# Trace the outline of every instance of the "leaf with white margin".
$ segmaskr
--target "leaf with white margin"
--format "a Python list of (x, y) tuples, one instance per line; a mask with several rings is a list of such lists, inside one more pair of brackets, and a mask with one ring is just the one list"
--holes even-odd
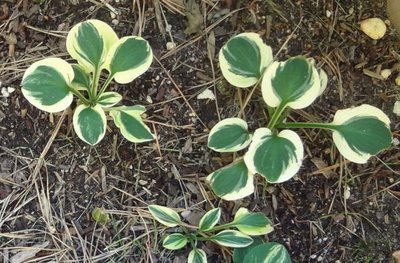
[(244, 160), (249, 170), (253, 173), (258, 173), (264, 176), (269, 183), (280, 183), (288, 180), (296, 174), (300, 168), (303, 157), (303, 146), (300, 137), (294, 132), (290, 130), (283, 130), (277, 135), (272, 133), (270, 129), (266, 128), (260, 128), (255, 131), (252, 142), (244, 157)]
[(83, 67), (78, 64), (74, 64), (70, 65), (72, 66), (74, 73), (74, 77), (72, 81), (72, 85), (78, 90), (89, 90), (90, 84), (90, 77), (89, 73), (86, 72)]
[(95, 145), (104, 137), (106, 130), (106, 117), (104, 112), (102, 108), (98, 105), (93, 107), (84, 105), (79, 105), (75, 110), (73, 117), (73, 124), (75, 132), (80, 139), (87, 143), (91, 145)]
[(253, 173), (250, 172), (242, 159), (229, 165), (222, 168), (212, 173), (206, 178), (210, 183), (213, 190), (216, 195), (225, 200), (231, 201), (240, 199), (250, 195), (254, 192), (254, 178)]
[(188, 238), (183, 235), (179, 233), (175, 233), (167, 236), (166, 237), (163, 242), (163, 247), (164, 247), (171, 250), (177, 250), (182, 248), (185, 247), (188, 242)]
[(253, 248), (248, 252), (244, 258), (243, 263), (290, 263), (292, 262), (289, 254), (286, 248), (281, 244), (273, 242), (269, 242), (267, 243), (261, 244)]
[(282, 103), (286, 106), (296, 109), (304, 108), (308, 106), (320, 95), (321, 89), (321, 83), (317, 69), (313, 67), (311, 62), (302, 57), (294, 57), (282, 62), (274, 62), (269, 66), (264, 74), (262, 84), (262, 93), (264, 101), (271, 107), (277, 107)]
[(266, 45), (262, 40), (259, 34), (255, 33), (243, 33), (231, 38), (221, 49), (219, 53), (219, 60), (222, 73), (227, 81), (234, 86), (241, 88), (246, 88), (255, 84), (261, 78), (264, 71), (272, 62), (273, 60), (272, 50), (270, 46)]
[(77, 60), (80, 65), (84, 67), (86, 71), (91, 72), (102, 67), (105, 61), (110, 48), (114, 43), (118, 41), (118, 37), (112, 28), (106, 23), (99, 20), (92, 19), (76, 24), (68, 33), (66, 42), (67, 50), (71, 57)]
[(326, 89), (328, 82), (328, 77), (326, 72), (321, 68), (318, 69), (318, 70), (320, 82), (320, 88), (319, 95), (321, 95)]
[(71, 92), (71, 83), (74, 77), (74, 71), (70, 64), (59, 58), (48, 58), (41, 60), (34, 63), (26, 70), (22, 79), (21, 86), (22, 93), (27, 100), (33, 105), (39, 109), (48, 112), (57, 112), (62, 111), (68, 107), (72, 103), (73, 95)]
[(389, 147), (391, 145), (392, 137), (390, 129), (390, 119), (379, 109), (370, 105), (364, 104), (357, 107), (337, 111), (334, 117), (332, 131), (333, 129), (333, 140), (340, 153), (349, 160), (356, 163), (366, 163), (370, 157), (377, 154), (384, 149)]
[(218, 152), (235, 152), (245, 148), (250, 144), (251, 140), (251, 135), (248, 131), (248, 127), (246, 122), (239, 118), (227, 118), (217, 123), (211, 130), (209, 134), (208, 141), (208, 147)]
[(105, 92), (101, 94), (97, 102), (101, 107), (105, 107), (105, 108), (114, 106), (122, 100), (122, 96), (119, 93), (115, 92)]
[(214, 208), (206, 213), (201, 219), (199, 223), (199, 230), (204, 231), (208, 231), (212, 229), (218, 222), (220, 218), (221, 214), (221, 209), (219, 208)]
[(253, 243), (246, 247), (242, 248), (236, 248), (234, 249), (232, 257), (233, 263), (243, 263), (244, 258), (248, 253), (251, 249), (259, 245), (264, 243), (262, 238), (258, 237), (253, 237)]
[(150, 205), (149, 204), (148, 209), (151, 214), (157, 221), (166, 226), (170, 227), (174, 227), (181, 224), (181, 220), (179, 214), (173, 210), (167, 207), (156, 205)]
[(206, 254), (203, 249), (194, 248), (189, 254), (188, 259), (188, 263), (207, 263), (207, 258)]
[(394, 104), (393, 109), (393, 113), (397, 115), (398, 116), (400, 116), (400, 101), (396, 101)]
[(224, 230), (220, 232), (213, 236), (209, 237), (209, 240), (213, 241), (217, 243), (222, 246), (237, 248), (240, 247), (245, 247), (249, 245), (254, 241), (251, 237), (236, 230)]
[(273, 228), (269, 219), (263, 213), (259, 212), (249, 212), (249, 210), (245, 208), (240, 208), (236, 213), (234, 219), (232, 223), (237, 229), (243, 233), (251, 236), (256, 235), (264, 235), (269, 233), (273, 231)]
[(124, 106), (116, 108), (110, 111), (110, 115), (111, 115), (116, 125), (120, 130), (123, 136), (128, 140), (135, 143), (139, 143), (149, 141), (154, 139), (154, 135), (152, 134), (150, 130), (142, 120), (141, 116), (145, 111), (145, 107), (138, 105), (134, 106)]
[(124, 37), (119, 40), (112, 46), (108, 54), (107, 59), (105, 66), (110, 73), (114, 78), (116, 82), (123, 84), (129, 83), (142, 74), (147, 71), (150, 66), (152, 62), (153, 58), (152, 50), (148, 42), (144, 39), (140, 37), (136, 36), (131, 36), (127, 37)]

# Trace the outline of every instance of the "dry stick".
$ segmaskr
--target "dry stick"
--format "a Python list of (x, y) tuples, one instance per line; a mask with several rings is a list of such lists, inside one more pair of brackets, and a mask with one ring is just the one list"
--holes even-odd
[(178, 91), (181, 96), (192, 112), (200, 122), (206, 130), (207, 129), (208, 129), (207, 127), (194, 110), (190, 103), (189, 103), (187, 99), (184, 95), (179, 87), (174, 80), (170, 74), (159, 60), (155, 57), (154, 58), (161, 67), (167, 76), (173, 84), (174, 86)]
[(182, 49), (200, 40), (204, 35), (208, 33), (227, 18), (238, 12), (242, 10), (244, 10), (244, 8), (242, 8), (233, 11), (227, 14), (220, 19), (216, 22), (205, 29), (205, 32), (189, 41), (184, 44), (182, 44), (179, 46), (163, 55), (160, 59), (160, 61), (176, 53)]

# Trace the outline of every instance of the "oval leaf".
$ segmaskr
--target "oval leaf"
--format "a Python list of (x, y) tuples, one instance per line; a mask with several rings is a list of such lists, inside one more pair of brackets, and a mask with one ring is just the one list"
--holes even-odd
[(207, 257), (205, 252), (201, 249), (194, 248), (189, 254), (188, 259), (188, 263), (207, 263)]
[(111, 115), (116, 125), (120, 130), (123, 136), (128, 140), (132, 142), (137, 143), (153, 140), (155, 136), (151, 132), (149, 128), (145, 125), (141, 117), (141, 114), (144, 113), (145, 109), (143, 106), (132, 106), (128, 107), (124, 106), (123, 107), (119, 107), (110, 111), (110, 115)]
[(122, 38), (112, 46), (107, 58), (106, 68), (109, 70), (110, 74), (114, 76), (115, 81), (119, 83), (124, 84), (128, 83), (132, 81), (140, 75), (147, 71), (150, 66), (152, 62), (153, 57), (151, 48), (148, 42), (144, 39), (140, 37), (135, 36), (131, 36)]
[(379, 109), (370, 105), (364, 104), (354, 108), (342, 110), (338, 110), (335, 115), (333, 122), (333, 140), (340, 153), (349, 160), (356, 163), (366, 163), (370, 157), (377, 154), (384, 149), (389, 147), (391, 145), (392, 137), (390, 129), (390, 119)]
[(177, 250), (182, 248), (185, 247), (188, 242), (188, 239), (183, 235), (179, 233), (175, 233), (167, 236), (166, 237), (163, 242), (163, 247), (165, 247), (167, 249), (173, 250)]
[(284, 246), (278, 243), (273, 242), (269, 242), (264, 244), (259, 245), (251, 249), (246, 255), (242, 263), (278, 263), (276, 262), (283, 263), (292, 263), (290, 256), (288, 252)]
[(91, 213), (93, 220), (100, 224), (107, 224), (107, 223), (109, 220), (109, 215), (106, 213), (105, 213), (104, 209), (97, 207), (92, 211), (92, 215)]
[(122, 96), (119, 93), (115, 92), (105, 92), (100, 95), (97, 103), (102, 107), (106, 107), (105, 108), (114, 106), (122, 100)]
[(84, 68), (81, 66), (77, 64), (73, 64), (70, 66), (72, 66), (74, 73), (74, 77), (72, 83), (73, 86), (78, 90), (89, 90), (90, 85), (90, 81), (89, 74), (85, 72)]
[(243, 120), (239, 118), (229, 118), (221, 121), (214, 126), (211, 130), (208, 139), (208, 147), (218, 152), (235, 152), (240, 150), (248, 146), (251, 141), (251, 134), (249, 134), (248, 129), (247, 123)]
[(207, 179), (210, 183), (213, 190), (216, 195), (225, 200), (237, 200), (245, 197), (252, 194), (254, 191), (254, 182), (253, 173), (250, 172), (246, 166), (243, 160), (240, 160), (222, 168), (210, 174)]
[(201, 219), (199, 223), (199, 230), (204, 231), (210, 231), (218, 222), (220, 218), (221, 214), (221, 209), (219, 208), (214, 208), (206, 213)]
[(21, 89), (24, 96), (30, 103), (41, 110), (48, 112), (58, 112), (64, 110), (72, 103), (73, 97), (72, 93), (70, 91), (70, 86), (74, 76), (73, 67), (65, 61), (59, 58), (47, 58), (34, 63), (26, 70), (21, 83), (22, 88)]
[(113, 44), (118, 41), (118, 37), (111, 27), (107, 24), (99, 20), (87, 20), (76, 25), (70, 30), (67, 36), (66, 44), (68, 53), (82, 66), (89, 72), (92, 72), (96, 69), (100, 69), (105, 62), (108, 51)]
[(312, 66), (311, 62), (302, 57), (294, 57), (282, 62), (274, 62), (265, 72), (262, 83), (262, 92), (264, 101), (271, 107), (278, 107), (281, 103), (294, 109), (300, 109), (309, 106), (320, 94), (322, 86), (317, 69)]
[(102, 108), (98, 105), (92, 107), (84, 105), (79, 105), (75, 110), (73, 117), (73, 123), (74, 129), (78, 137), (85, 142), (91, 145), (95, 145), (104, 137), (106, 129), (106, 117), (104, 112)]
[(267, 66), (272, 63), (273, 59), (272, 53), (272, 49), (264, 43), (258, 34), (254, 33), (242, 33), (230, 39), (221, 49), (219, 53), (219, 60), (222, 73), (227, 81), (234, 86), (242, 88), (246, 88), (255, 84), (261, 78), (262, 74)]
[(238, 248), (239, 247), (245, 247), (249, 245), (254, 241), (251, 237), (240, 232), (235, 230), (224, 230), (213, 236), (209, 239), (217, 243), (222, 246)]
[(246, 247), (240, 248), (236, 248), (234, 249), (232, 258), (234, 263), (243, 263), (244, 258), (248, 253), (251, 249), (259, 245), (264, 243), (262, 239), (259, 237), (253, 237), (253, 243)]
[(235, 215), (233, 222), (234, 226), (240, 231), (245, 234), (250, 235), (264, 235), (269, 233), (273, 231), (270, 220), (264, 214), (260, 212), (254, 213), (250, 212), (245, 208), (240, 208)]
[(253, 173), (258, 173), (264, 176), (269, 183), (278, 183), (286, 181), (293, 177), (297, 173), (300, 168), (303, 157), (303, 146), (300, 137), (295, 132), (288, 130), (281, 131), (278, 135), (274, 135), (268, 128), (260, 128), (255, 131), (252, 142), (247, 153), (244, 155), (244, 160), (249, 170)]
[(182, 223), (179, 215), (173, 210), (167, 207), (156, 205), (149, 205), (148, 207), (149, 211), (156, 220), (162, 224), (169, 227), (174, 227)]

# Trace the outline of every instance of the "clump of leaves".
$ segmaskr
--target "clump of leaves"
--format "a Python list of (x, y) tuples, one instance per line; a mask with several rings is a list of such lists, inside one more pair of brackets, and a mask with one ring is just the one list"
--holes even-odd
[[(90, 145), (95, 145), (104, 137), (106, 129), (106, 111), (112, 117), (116, 125), (127, 140), (137, 143), (152, 140), (153, 136), (149, 129), (144, 123), (141, 117), (145, 110), (144, 106), (116, 106), (122, 99), (121, 95), (113, 91), (105, 91), (113, 79), (118, 83), (123, 84), (129, 83), (142, 74), (149, 68), (153, 58), (152, 51), (148, 42), (143, 38), (136, 36), (130, 36), (119, 38), (109, 25), (99, 20), (87, 20), (76, 25), (69, 31), (66, 43), (68, 53), (76, 60), (78, 64), (70, 64), (61, 58), (46, 58), (34, 63), (26, 70), (21, 83), (23, 96), (34, 106), (44, 111), (51, 112), (59, 112), (70, 106), (74, 95), (79, 99), (73, 115), (73, 127), (78, 137)], [(99, 88), (99, 81), (103, 71), (107, 71), (107, 78)]]
[[(191, 226), (181, 221), (180, 215), (170, 208), (156, 205), (149, 205), (148, 209), (152, 216), (160, 223), (168, 227), (179, 228), (178, 232), (166, 236), (163, 240), (163, 245), (166, 249), (175, 250), (181, 249), (189, 245), (192, 249), (188, 256), (188, 263), (202, 263), (207, 262), (206, 252), (198, 246), (201, 241), (211, 241), (223, 246), (235, 248), (243, 248), (247, 247), (253, 243), (253, 236), (264, 235), (274, 231), (270, 221), (262, 212), (254, 213), (245, 208), (240, 208), (235, 215), (233, 221), (223, 224), (218, 225), (221, 215), (221, 208), (215, 208), (209, 211), (201, 218), (198, 226)], [(244, 254), (242, 250), (236, 253)]]
[(304, 156), (302, 140), (298, 134), (287, 128), (318, 128), (332, 131), (333, 142), (344, 157), (356, 163), (366, 163), (369, 158), (390, 146), (392, 139), (389, 118), (378, 108), (365, 104), (348, 109), (338, 110), (331, 123), (286, 122), (286, 118), (292, 109), (301, 109), (310, 105), (325, 90), (328, 81), (326, 73), (321, 69), (316, 68), (313, 60), (299, 56), (290, 58), (283, 62), (273, 61), (272, 49), (264, 43), (257, 33), (242, 33), (230, 39), (222, 48), (219, 53), (219, 58), (221, 70), (226, 80), (235, 87), (246, 88), (261, 83), (262, 97), (267, 106), (268, 122), (265, 127), (258, 128), (251, 134), (245, 121), (239, 118), (230, 118), (222, 120), (213, 127), (208, 138), (208, 147), (218, 152), (236, 152), (249, 147), (243, 157), (239, 157), (230, 164), (210, 174), (207, 178), (216, 194), (226, 200), (236, 200), (254, 193), (253, 175), (260, 174), (268, 183), (279, 183), (289, 180), (299, 171)]

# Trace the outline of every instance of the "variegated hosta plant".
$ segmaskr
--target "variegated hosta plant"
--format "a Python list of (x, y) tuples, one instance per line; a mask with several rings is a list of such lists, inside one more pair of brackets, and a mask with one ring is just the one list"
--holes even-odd
[(207, 259), (205, 251), (199, 247), (199, 242), (204, 241), (211, 241), (223, 246), (235, 248), (244, 248), (252, 244), (253, 240), (252, 236), (264, 235), (270, 233), (273, 229), (270, 220), (261, 212), (254, 213), (245, 208), (240, 208), (235, 215), (233, 221), (224, 224), (218, 225), (221, 215), (221, 209), (217, 208), (210, 210), (201, 218), (198, 226), (192, 226), (182, 222), (179, 214), (170, 208), (156, 205), (149, 205), (148, 209), (155, 220), (164, 225), (171, 228), (178, 228), (175, 233), (170, 234), (164, 237), (162, 245), (167, 249), (176, 250), (186, 247), (187, 245), (191, 246), (191, 251), (188, 256), (188, 263), (206, 263)]
[[(99, 20), (87, 20), (76, 25), (69, 31), (66, 42), (67, 50), (71, 57), (76, 60), (78, 64), (71, 64), (59, 58), (46, 58), (34, 63), (25, 72), (21, 85), (23, 94), (28, 101), (39, 109), (49, 112), (59, 112), (69, 107), (73, 100), (74, 94), (79, 100), (73, 116), (73, 123), (74, 129), (79, 138), (91, 145), (95, 145), (104, 137), (106, 129), (106, 111), (112, 117), (116, 125), (127, 140), (137, 143), (152, 140), (153, 136), (149, 129), (144, 123), (141, 117), (145, 110), (144, 106), (115, 106), (122, 100), (122, 96), (115, 91), (105, 91), (112, 80), (122, 84), (129, 83), (142, 74), (149, 68), (153, 58), (151, 47), (145, 39), (137, 36), (130, 36), (119, 38), (109, 25)], [(103, 71), (107, 71), (107, 77), (100, 88), (99, 81)]]
[(271, 48), (263, 43), (259, 35), (254, 33), (242, 33), (230, 39), (222, 48), (219, 53), (220, 66), (223, 74), (227, 81), (234, 86), (241, 88), (246, 88), (261, 83), (262, 97), (267, 106), (269, 117), (266, 127), (258, 128), (253, 134), (248, 131), (247, 123), (239, 118), (230, 118), (222, 120), (213, 127), (208, 138), (208, 147), (219, 152), (236, 152), (249, 147), (244, 155), (236, 159), (233, 163), (210, 174), (207, 178), (216, 194), (220, 197), (227, 200), (236, 200), (254, 193), (253, 176), (260, 173), (268, 183), (279, 183), (289, 180), (298, 172), (301, 166), (303, 157), (303, 146), (302, 141), (298, 134), (287, 128), (318, 128), (330, 130), (333, 135), (333, 141), (341, 154), (349, 160), (358, 163), (366, 163), (369, 158), (390, 146), (392, 139), (390, 128), (390, 120), (380, 109), (366, 104), (351, 108), (337, 111), (331, 123), (286, 122), (286, 118), (291, 109), (301, 109), (310, 105), (325, 90), (327, 83), (327, 75), (323, 70), (317, 69), (312, 59), (307, 59), (301, 56), (293, 57), (281, 62), (273, 61)]

